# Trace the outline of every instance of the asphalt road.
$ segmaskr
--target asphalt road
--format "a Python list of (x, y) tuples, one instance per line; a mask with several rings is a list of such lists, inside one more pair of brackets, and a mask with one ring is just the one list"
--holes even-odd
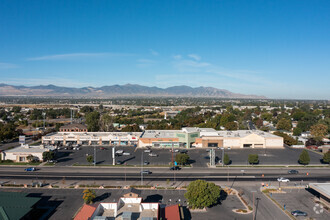
[[(299, 174), (288, 174), (288, 169), (283, 168), (279, 169), (274, 168), (270, 169), (258, 169), (252, 168), (243, 170), (235, 168), (225, 169), (219, 168), (211, 169), (195, 168), (197, 169), (185, 168), (179, 171), (172, 171), (167, 168), (145, 168), (142, 170), (150, 170), (153, 174), (144, 174), (144, 179), (149, 180), (153, 180), (164, 181), (175, 176), (176, 180), (189, 181), (199, 179), (203, 179), (211, 181), (224, 181), (228, 179), (238, 181), (275, 181), (280, 176), (289, 178), (291, 182), (304, 180), (305, 181), (330, 181), (329, 168), (321, 168), (299, 169)], [(0, 169), (0, 177), (18, 179), (29, 179), (38, 177), (48, 179), (62, 179), (64, 176), (66, 179), (79, 180), (87, 180), (92, 178), (96, 180), (122, 180), (126, 178), (128, 180), (139, 180), (141, 176), (140, 172), (142, 168), (122, 167), (108, 167), (110, 168), (99, 167), (38, 167), (38, 170), (34, 172), (28, 172), (24, 171), (24, 167), (2, 167)]]

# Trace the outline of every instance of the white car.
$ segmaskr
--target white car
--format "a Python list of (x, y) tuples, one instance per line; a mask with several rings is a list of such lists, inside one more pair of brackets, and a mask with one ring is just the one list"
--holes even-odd
[(150, 153), (149, 156), (152, 157), (158, 157), (158, 155), (156, 154)]
[(122, 150), (118, 150), (114, 153), (119, 154), (123, 154), (124, 151)]
[(144, 150), (145, 153), (151, 153), (151, 150), (149, 149)]
[(129, 156), (131, 154), (128, 152), (124, 152), (123, 155), (125, 156)]
[(290, 180), (286, 178), (282, 177), (281, 177), (276, 180), (279, 182), (289, 182)]

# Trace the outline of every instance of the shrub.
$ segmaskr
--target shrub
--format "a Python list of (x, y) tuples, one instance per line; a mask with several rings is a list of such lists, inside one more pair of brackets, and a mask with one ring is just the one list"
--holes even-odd
[(259, 163), (259, 159), (257, 154), (249, 154), (248, 157), (248, 162), (251, 164), (258, 164)]

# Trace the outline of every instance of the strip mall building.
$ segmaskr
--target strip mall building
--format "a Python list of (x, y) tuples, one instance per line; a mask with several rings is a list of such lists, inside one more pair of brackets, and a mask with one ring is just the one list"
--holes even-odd
[(66, 144), (70, 142), (74, 144), (91, 145), (114, 145), (116, 146), (121, 145), (125, 146), (130, 145), (141, 147), (169, 148), (173, 147), (178, 148), (205, 148), (209, 147), (240, 148), (283, 148), (283, 138), (270, 133), (257, 130), (220, 131), (217, 131), (211, 128), (188, 128), (190, 127), (179, 130), (147, 130), (143, 132), (58, 132), (58, 133), (45, 136), (41, 139), (43, 144), (55, 144), (57, 143)]

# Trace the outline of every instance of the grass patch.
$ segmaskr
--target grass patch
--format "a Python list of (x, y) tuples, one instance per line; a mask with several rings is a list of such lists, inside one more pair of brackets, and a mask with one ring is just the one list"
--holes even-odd
[(78, 186), (81, 188), (98, 188), (101, 186), (99, 185), (93, 185), (95, 184), (89, 185), (82, 184)]
[[(250, 168), (254, 167), (254, 168), (258, 167), (258, 168), (262, 167), (266, 168), (270, 168), (274, 167), (279, 168), (287, 168), (289, 167), (294, 168), (292, 167), (301, 168), (320, 167), (329, 167), (329, 165), (305, 165), (307, 166), (303, 165), (286, 165), (288, 166), (280, 165), (231, 165), (228, 167), (235, 167)], [(227, 166), (223, 167), (219, 165), (215, 166), (221, 168), (227, 168)]]
[(1, 160), (0, 165), (27, 165), (36, 166), (41, 164), (41, 162), (35, 162), (31, 163), (27, 162), (12, 162), (6, 161), (2, 161)]
[(114, 188), (112, 189), (120, 189), (122, 187), (120, 186), (104, 186), (104, 188), (110, 189)]
[(50, 163), (46, 162), (48, 163), (44, 164), (44, 166), (54, 166), (56, 164), (54, 163)]
[(269, 193), (277, 191), (276, 189), (266, 189), (261, 192), (265, 193)]
[(134, 188), (150, 188), (153, 186), (147, 185), (132, 185), (129, 187)]
[(25, 185), (21, 184), (4, 184), (1, 186), (10, 187), (22, 187)]
[[(95, 166), (100, 166), (98, 167), (102, 166), (117, 167), (125, 167), (125, 165), (117, 165), (103, 164), (98, 164)], [(88, 166), (92, 167), (95, 165), (93, 164), (83, 164), (75, 163), (71, 166)], [(126, 165), (126, 167), (134, 167), (134, 165)]]

